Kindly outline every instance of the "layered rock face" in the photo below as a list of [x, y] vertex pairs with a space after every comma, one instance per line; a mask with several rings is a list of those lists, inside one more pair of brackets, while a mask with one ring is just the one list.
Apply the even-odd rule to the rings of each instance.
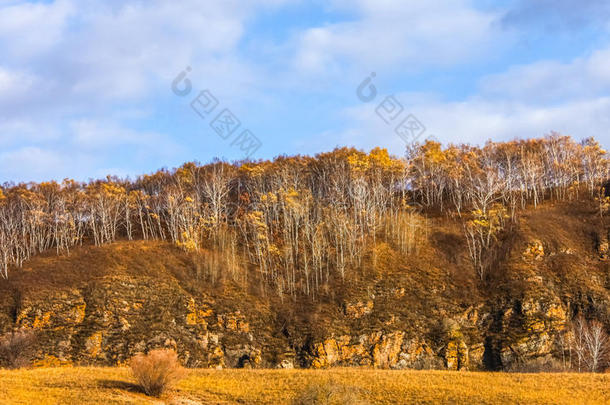
[[[448, 249], [433, 248], [393, 267], [378, 256], [376, 267], [353, 281], [336, 284], [320, 297], [280, 297], [268, 290], [261, 290], [259, 281], [241, 284], [198, 279], [192, 262], [181, 250], [162, 242], [123, 242], [95, 249], [84, 247], [68, 256], [35, 258], [22, 270], [14, 272], [10, 281], [0, 284], [0, 334], [19, 328], [35, 332], [34, 357], [35, 365], [122, 365], [134, 354], [160, 347], [175, 348], [184, 364], [190, 367], [276, 367], [280, 368], [356, 366], [398, 369], [443, 368], [453, 370], [506, 369], [532, 360], [552, 358], [561, 359], [566, 353], [571, 318], [578, 313], [594, 316], [607, 324], [610, 318], [610, 276], [607, 229], [597, 233], [595, 216], [588, 228], [585, 221], [574, 220], [563, 233], [552, 229], [555, 223], [526, 218], [519, 234], [484, 284], [466, 272], [471, 271], [464, 246]], [[459, 230], [448, 236], [438, 231], [431, 240], [456, 240]], [[586, 235], [577, 240], [573, 235]]]
[[[531, 297], [506, 309], [492, 312], [482, 306], [470, 308], [452, 318], [438, 317], [438, 333], [414, 333], [412, 328], [395, 321], [386, 327], [362, 334], [355, 326], [350, 333], [332, 333], [328, 336], [311, 340], [301, 345], [285, 336], [270, 343], [269, 338], [276, 333], [272, 324], [261, 326], [260, 320], [273, 317], [273, 313], [243, 313], [239, 309], [219, 308], [211, 298], [193, 296], [176, 284], [145, 277], [122, 277], [116, 276], [93, 281], [82, 288], [36, 292], [22, 297], [14, 312], [14, 323], [7, 315], [3, 318], [2, 329], [7, 330], [13, 327], [29, 329], [36, 333], [36, 364], [40, 366], [67, 364], [117, 365], [125, 362], [136, 353], [159, 347], [175, 348], [188, 367], [302, 367], [323, 368], [337, 366], [362, 366], [379, 368], [412, 369], [446, 368], [453, 370], [496, 368], [532, 358], [550, 356], [559, 352], [559, 340], [566, 326], [567, 312], [559, 301], [541, 302]], [[370, 301], [349, 306], [342, 316], [346, 320], [362, 322], [378, 317], [374, 303]], [[353, 307], [365, 310], [352, 311]]]
[[[110, 277], [87, 284], [84, 288], [53, 291], [22, 298], [16, 313], [15, 326], [32, 330], [37, 334], [38, 363], [73, 363], [110, 365], [123, 363], [136, 353], [157, 347], [168, 347], [178, 350], [184, 363], [192, 367], [225, 366], [234, 367], [261, 363], [260, 344], [255, 341], [246, 319], [239, 311], [218, 313], [212, 307], [211, 303], [191, 296], [175, 283], [168, 283], [150, 278]], [[223, 344], [226, 339], [238, 342], [230, 346]]]

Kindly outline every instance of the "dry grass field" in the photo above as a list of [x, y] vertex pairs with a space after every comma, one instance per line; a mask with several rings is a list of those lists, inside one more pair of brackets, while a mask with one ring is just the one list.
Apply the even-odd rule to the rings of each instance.
[[355, 404], [494, 404], [507, 403], [530, 404], [595, 404], [610, 403], [610, 374], [521, 374], [426, 371], [404, 371], [349, 369], [315, 370], [190, 370], [185, 379], [159, 399], [152, 399], [139, 392], [133, 381], [127, 368], [50, 368], [0, 372], [0, 404], [176, 404], [188, 405], [201, 404], [291, 404], [298, 395], [306, 391], [319, 391], [318, 387], [340, 388], [339, 402], [304, 402], [300, 403]]

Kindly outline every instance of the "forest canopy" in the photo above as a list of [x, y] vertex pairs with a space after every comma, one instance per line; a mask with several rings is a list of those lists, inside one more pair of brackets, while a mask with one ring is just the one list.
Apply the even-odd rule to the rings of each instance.
[[346, 280], [367, 256], [374, 255], [377, 241], [381, 239], [405, 256], [416, 253], [428, 215], [447, 215], [461, 219], [474, 271], [484, 280], [487, 267], [486, 252], [492, 248], [498, 235], [528, 206], [535, 207], [547, 200], [564, 201], [585, 198], [597, 201], [602, 215], [610, 205], [603, 186], [610, 177], [610, 156], [593, 137], [578, 143], [568, 136], [553, 133], [543, 138], [498, 143], [489, 141], [485, 146], [444, 145], [431, 141], [410, 147], [404, 157], [393, 157], [384, 149], [376, 148], [368, 153], [351, 148], [340, 148], [313, 156], [282, 156], [269, 161], [227, 163], [219, 160], [203, 165], [191, 162], [172, 170], [164, 169], [132, 180], [113, 177], [84, 183], [68, 179], [58, 182], [15, 184], [5, 183], [0, 189], [0, 273], [5, 279], [28, 258], [53, 248], [59, 254], [68, 254], [73, 247], [88, 244], [102, 245], [121, 239], [166, 240], [189, 252], [207, 254], [201, 275], [211, 278], [226, 277], [238, 280], [253, 276], [267, 282], [281, 294], [303, 294], [313, 296], [333, 278]]

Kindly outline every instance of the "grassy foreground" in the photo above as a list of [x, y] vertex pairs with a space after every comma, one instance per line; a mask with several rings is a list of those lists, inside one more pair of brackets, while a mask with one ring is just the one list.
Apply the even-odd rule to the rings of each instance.
[[366, 404], [396, 404], [417, 403], [426, 404], [449, 403], [495, 404], [506, 403], [537, 404], [563, 404], [610, 403], [610, 374], [522, 374], [422, 371], [404, 371], [352, 369], [314, 370], [190, 370], [187, 376], [170, 392], [159, 399], [151, 399], [139, 392], [126, 368], [49, 368], [12, 371], [0, 370], [0, 404], [180, 404], [184, 405], [205, 404], [290, 404], [293, 398], [311, 384], [329, 384], [348, 386], [359, 394]]

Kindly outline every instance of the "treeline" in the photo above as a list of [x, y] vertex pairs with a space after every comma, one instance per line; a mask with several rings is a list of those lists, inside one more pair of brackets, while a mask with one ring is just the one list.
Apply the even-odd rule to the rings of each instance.
[[82, 243], [107, 244], [120, 238], [168, 240], [201, 258], [198, 276], [213, 280], [224, 277], [243, 281], [256, 272], [256, 277], [277, 289], [280, 294], [304, 294], [315, 296], [332, 278], [347, 279], [367, 260], [375, 261], [378, 242], [383, 241], [404, 255], [415, 254], [426, 231], [425, 213], [432, 212], [463, 217], [464, 229], [474, 267], [482, 279], [487, 265], [485, 256], [506, 224], [514, 219], [519, 209], [551, 199], [560, 201], [578, 198], [582, 194], [592, 198], [600, 197], [601, 185], [609, 177], [609, 156], [594, 139], [576, 143], [570, 137], [552, 134], [545, 138], [501, 143], [488, 142], [483, 148], [464, 145], [446, 147], [431, 141], [411, 147], [404, 158], [391, 157], [384, 149], [375, 148], [369, 154], [345, 147], [311, 157], [279, 157], [272, 161], [229, 163], [218, 161], [204, 165], [188, 163], [172, 171], [164, 170], [132, 180], [111, 177], [86, 183], [72, 181], [5, 185], [0, 188], [0, 273], [7, 279], [10, 268], [45, 250], [55, 249], [59, 255]]

